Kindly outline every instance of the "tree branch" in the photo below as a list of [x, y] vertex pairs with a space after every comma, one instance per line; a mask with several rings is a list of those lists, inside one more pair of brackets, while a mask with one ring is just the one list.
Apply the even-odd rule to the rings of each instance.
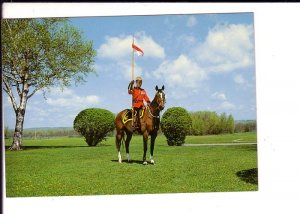
[[39, 88], [35, 88], [33, 92], [30, 94], [29, 94], [27, 98], [29, 99], [30, 98], [39, 90], [42, 88], [37, 87]]
[[[21, 81], [15, 78], [17, 77], [13, 76], [8, 76], [5, 72], [3, 75], [7, 78], [12, 80], [17, 83], [21, 83]], [[12, 72], [11, 74], [13, 75]]]
[[21, 92], [19, 86], [20, 86], [18, 82], [16, 85], [16, 87], [19, 97], [21, 97]]
[[16, 112], [18, 107], [17, 106], [15, 98], [9, 85], [9, 84], [5, 78], [3, 78], [4, 86], [3, 90], [4, 88], [4, 90], [8, 95], [9, 96], [13, 106], [14, 111]]

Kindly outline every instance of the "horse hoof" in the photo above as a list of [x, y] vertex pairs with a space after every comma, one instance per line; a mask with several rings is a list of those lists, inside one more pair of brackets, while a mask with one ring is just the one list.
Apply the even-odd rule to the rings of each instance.
[[117, 161], [120, 163], [122, 163], [122, 160], [120, 159]]
[[150, 160], [150, 163], [153, 164], [154, 164], [154, 160]]
[[144, 160], [143, 165], [147, 165], [148, 164], [146, 160], [145, 162]]
[[127, 155], [126, 153], [128, 164], [130, 161], [130, 156], [128, 152]]

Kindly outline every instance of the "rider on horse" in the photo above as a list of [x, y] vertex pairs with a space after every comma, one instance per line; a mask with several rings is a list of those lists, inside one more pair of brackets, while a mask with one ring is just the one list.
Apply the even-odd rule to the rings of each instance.
[[150, 104], [150, 100], [145, 90], [141, 88], [142, 84], [142, 78], [140, 77], [136, 77], [136, 85], [137, 86], [133, 87], [134, 81], [133, 79], [129, 84], [128, 89], [128, 94], [132, 94], [133, 98], [133, 108], [136, 113], [133, 114], [133, 123], [132, 128], [134, 132], [140, 125], [138, 124], [139, 120], [140, 110], [144, 108], [144, 100], [146, 101], [148, 105]]

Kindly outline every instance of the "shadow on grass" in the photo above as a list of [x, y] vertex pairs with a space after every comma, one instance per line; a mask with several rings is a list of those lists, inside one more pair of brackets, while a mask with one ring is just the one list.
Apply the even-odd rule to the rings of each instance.
[[[110, 145], [103, 144], [101, 145], [102, 144], [95, 146], [81, 145], [83, 146], [71, 146], [73, 145], [67, 146], [45, 146], [47, 145], [43, 146], [23, 146], [22, 149], [23, 150], [41, 149], [50, 149], [67, 148], [90, 148], [101, 147], [112, 146]], [[5, 146], [5, 150], [9, 150], [10, 146]]]
[[258, 169], [256, 168], [252, 168], [254, 169], [242, 170], [237, 172], [236, 175], [243, 181], [247, 183], [249, 183], [253, 184], [258, 185]]
[[[128, 164], [143, 164], [143, 161], [141, 160], [130, 160], [129, 162], [125, 159], [123, 160], [122, 161], [122, 165], [123, 163]], [[118, 160], [110, 160], [113, 162], [118, 162]], [[151, 164], [148, 160], [147, 163], [152, 165], [154, 164]]]

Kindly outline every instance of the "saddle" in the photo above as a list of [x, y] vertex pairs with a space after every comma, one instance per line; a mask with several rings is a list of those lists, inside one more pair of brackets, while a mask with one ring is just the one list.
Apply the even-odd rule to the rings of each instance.
[[[122, 121], [124, 125], [125, 124], [129, 121], [132, 121], [133, 120], [132, 115], [132, 110], [130, 109], [125, 109], [127, 110], [123, 113], [122, 117]], [[144, 111], [145, 109], [144, 108], [140, 110], [140, 120], [144, 115]], [[134, 112], [135, 116], [137, 113], [138, 112]]]

